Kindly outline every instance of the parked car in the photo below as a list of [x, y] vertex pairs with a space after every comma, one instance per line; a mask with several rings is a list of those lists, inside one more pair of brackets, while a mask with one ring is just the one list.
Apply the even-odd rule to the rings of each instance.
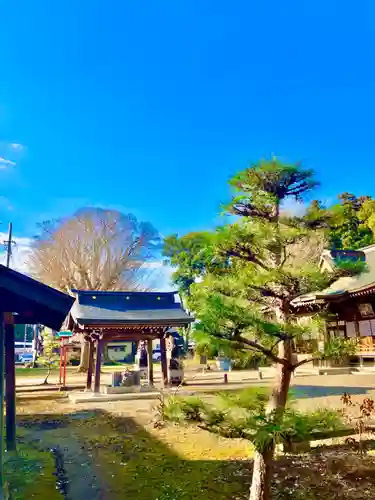
[[154, 362], [160, 362], [161, 360], [161, 352], [159, 351], [153, 351], [152, 358]]
[[31, 363], [33, 360], [33, 354], [31, 353], [24, 353], [20, 355], [18, 359], [19, 359], [19, 362], [24, 363]]

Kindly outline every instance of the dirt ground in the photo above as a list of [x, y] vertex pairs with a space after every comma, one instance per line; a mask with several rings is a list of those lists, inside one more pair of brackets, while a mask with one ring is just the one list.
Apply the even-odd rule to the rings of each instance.
[[[153, 428], [152, 413], [157, 401], [146, 400], [73, 404], [64, 392], [57, 392], [48, 388], [32, 387], [29, 381], [19, 378], [17, 398], [18, 425], [24, 439], [44, 450], [58, 448], [63, 458], [65, 474], [67, 478], [66, 490], [62, 498], [76, 500], [90, 496], [90, 500], [133, 498], [141, 500], [186, 500], [195, 498], [211, 500], [243, 499], [247, 498], [251, 474], [252, 447], [246, 441], [224, 439], [197, 428], [171, 426], [161, 429]], [[360, 459], [355, 449], [325, 449], [304, 456], [284, 457], [277, 461], [274, 487], [274, 499], [319, 499], [359, 499], [375, 498], [375, 461], [372, 455]], [[296, 398], [296, 405], [302, 409], [312, 409], [325, 406], [342, 407], [340, 399], [344, 392], [352, 393], [354, 400], [366, 397], [375, 398], [375, 373], [362, 375], [296, 376], [293, 382], [293, 393]], [[222, 388], [221, 379], [212, 374], [194, 376], [192, 387], [198, 392]], [[241, 386], [268, 385], [270, 380], [259, 381], [245, 373], [232, 377], [233, 387]], [[77, 381], [84, 380], [84, 376], [76, 376]], [[45, 498], [45, 492], [39, 497]]]

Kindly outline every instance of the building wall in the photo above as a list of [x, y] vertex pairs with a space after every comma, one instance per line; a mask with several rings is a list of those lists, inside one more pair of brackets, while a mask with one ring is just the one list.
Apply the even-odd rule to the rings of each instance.
[[131, 342], [110, 342], [107, 344], [108, 352], [108, 356], [112, 361], [121, 362], [134, 362], [134, 354], [136, 349], [135, 342]]

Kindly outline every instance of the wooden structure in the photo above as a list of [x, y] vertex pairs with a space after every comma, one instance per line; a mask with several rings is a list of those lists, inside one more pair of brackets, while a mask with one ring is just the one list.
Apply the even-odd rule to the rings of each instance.
[[66, 376], [68, 356], [69, 349], [75, 348], [69, 342], [72, 336], [72, 332], [68, 331], [61, 331], [56, 334], [56, 338], [60, 341], [60, 353], [59, 376], [59, 384], [61, 389], [66, 388]]
[[[358, 345], [358, 353], [371, 355], [375, 358], [375, 245], [371, 245], [360, 252], [351, 252], [354, 258], [356, 253], [361, 260], [365, 260], [368, 270], [358, 276], [341, 278], [324, 291], [304, 295], [291, 302], [297, 315], [306, 316], [321, 311], [327, 313], [326, 329], [328, 336], [340, 336], [353, 339]], [[322, 255], [321, 267], [323, 271], [332, 269], [337, 252], [326, 252]]]
[[[94, 393], [100, 393], [100, 381], [102, 354], [105, 343], [116, 340], [129, 341], [147, 341], [148, 365], [148, 379], [153, 382], [152, 340], [160, 339], [161, 363], [163, 384], [168, 385], [168, 371], [166, 347], [166, 338], [171, 327], [185, 327], [195, 319], [185, 312], [176, 292], [134, 292], [112, 291], [95, 291], [73, 290], [77, 300], [71, 310], [67, 326], [73, 333], [82, 334], [90, 342], [89, 364], [87, 378], [87, 390], [92, 390], [92, 377], [95, 370]], [[94, 350], [96, 346], [96, 362], [94, 368]]]
[[[56, 330], [60, 329], [75, 299], [7, 267], [0, 265], [0, 433], [3, 433], [4, 378], [4, 361], [6, 369], [6, 435], [7, 451], [15, 450], [15, 379], [14, 324], [42, 324]], [[0, 497], [2, 493], [3, 479], [2, 471], [3, 455], [3, 442], [1, 438], [0, 451]]]

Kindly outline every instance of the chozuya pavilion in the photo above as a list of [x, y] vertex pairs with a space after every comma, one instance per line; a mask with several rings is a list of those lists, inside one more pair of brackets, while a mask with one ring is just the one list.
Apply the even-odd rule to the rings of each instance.
[[[173, 347], [172, 337], [167, 334], [172, 327], [186, 327], [195, 319], [184, 310], [178, 292], [140, 292], [72, 290], [76, 299], [68, 317], [67, 328], [72, 331], [74, 335], [81, 334], [90, 343], [89, 362], [87, 378], [87, 390], [91, 390], [93, 374], [95, 372], [94, 392], [99, 394], [103, 346], [107, 343], [115, 341], [136, 341], [147, 348], [147, 367], [149, 384], [152, 385], [154, 380], [152, 356], [152, 341], [158, 338], [160, 342], [162, 381], [165, 387], [169, 383], [173, 366], [171, 362]], [[94, 369], [94, 353], [96, 349], [96, 360]]]

